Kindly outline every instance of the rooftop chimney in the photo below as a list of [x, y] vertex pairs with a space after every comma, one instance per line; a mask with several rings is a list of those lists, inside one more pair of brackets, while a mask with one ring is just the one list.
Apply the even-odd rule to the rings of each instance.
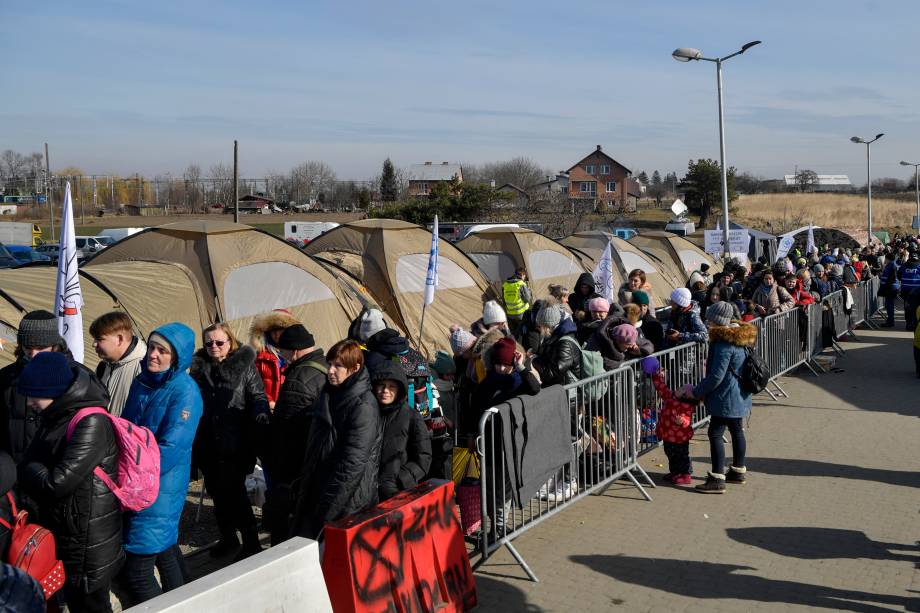
[[601, 151], [602, 149], [601, 145], [597, 145], [597, 151]]

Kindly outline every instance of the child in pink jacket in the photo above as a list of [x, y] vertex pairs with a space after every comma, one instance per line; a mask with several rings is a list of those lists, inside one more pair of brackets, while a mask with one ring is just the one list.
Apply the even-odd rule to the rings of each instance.
[[642, 361], [643, 371], [650, 376], [663, 405], [659, 412], [656, 431], [657, 438], [662, 441], [665, 453], [668, 459], [668, 472], [663, 479], [677, 485], [690, 485], [692, 481], [692, 465], [689, 453], [689, 442], [693, 436], [692, 420], [696, 404], [680, 400], [667, 386], [664, 373], [657, 359], [650, 357]]

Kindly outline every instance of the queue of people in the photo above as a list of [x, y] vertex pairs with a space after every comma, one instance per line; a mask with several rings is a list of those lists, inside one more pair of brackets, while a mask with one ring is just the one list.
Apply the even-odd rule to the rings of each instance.
[[[225, 323], [214, 323], [199, 334], [177, 321], [156, 328], [145, 340], [136, 333], [129, 317], [117, 312], [101, 316], [89, 326], [100, 363], [94, 372], [73, 361], [51, 312], [33, 310], [19, 323], [15, 363], [0, 370], [0, 487], [54, 534], [67, 577], [62, 596], [72, 611], [109, 611], [109, 592], [116, 583], [126, 605], [138, 604], [184, 584], [189, 578], [179, 546], [179, 525], [192, 475], [200, 472], [212, 500], [219, 539], [210, 554], [240, 560], [262, 550], [245, 479], [259, 462], [268, 485], [262, 523], [274, 546], [295, 535], [321, 540], [324, 526], [412, 488], [430, 476], [434, 465], [431, 428], [419, 407], [419, 359], [404, 336], [387, 326], [382, 312], [369, 307], [354, 320], [347, 337], [324, 351], [304, 324], [282, 309], [256, 318], [243, 345]], [[824, 252], [746, 267], [731, 261], [715, 276], [702, 269], [670, 294], [670, 309], [658, 320], [644, 271], [631, 271], [615, 302], [597, 293], [590, 274], [581, 276], [572, 290], [552, 285], [547, 298], [534, 301], [523, 269], [504, 282], [503, 301], [486, 301], [480, 317], [466, 328], [456, 324], [444, 331], [454, 355], [437, 361], [455, 396], [457, 439], [471, 446], [484, 410], [518, 396], [535, 395], [544, 387], [574, 383], [594, 373], [588, 357], [596, 354], [605, 371], [684, 343], [710, 342], [706, 377], [694, 386], [670, 393], [657, 430], [669, 460], [669, 482], [688, 485], [693, 471], [686, 446], [691, 408], [702, 401], [712, 417], [709, 432], [713, 468], [698, 491], [716, 494], [746, 480], [744, 420], [752, 404], [737, 375], [758, 334], [749, 320], [808, 305], [837, 289], [879, 273], [891, 324], [895, 295], [903, 298], [912, 330], [920, 307], [920, 259], [916, 240], [907, 239], [881, 250]], [[111, 421], [97, 414], [84, 418], [66, 435], [75, 413], [85, 407], [100, 407], [152, 432], [160, 449], [159, 495], [150, 507], [128, 511], [94, 473], [96, 466], [114, 479], [119, 451]], [[732, 460], [727, 463], [722, 436], [727, 428], [732, 439]], [[659, 366], [647, 371], [659, 389], [663, 381]], [[559, 486], [573, 492], [578, 486], [567, 473]], [[920, 328], [914, 350], [920, 376]], [[0, 519], [9, 510], [0, 499]], [[565, 495], [546, 491], [546, 499]]]

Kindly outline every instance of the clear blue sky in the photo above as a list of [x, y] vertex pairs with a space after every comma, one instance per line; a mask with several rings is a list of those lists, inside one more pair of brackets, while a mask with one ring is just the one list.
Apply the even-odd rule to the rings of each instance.
[[256, 176], [312, 159], [327, 161], [342, 178], [363, 179], [376, 174], [385, 156], [400, 166], [428, 160], [479, 163], [524, 155], [551, 169], [565, 169], [598, 144], [632, 170], [685, 170], [688, 158], [718, 157], [715, 66], [708, 63], [678, 64], [669, 55], [678, 46], [700, 47], [706, 55], [727, 54], [749, 40], [762, 39], [764, 44], [724, 64], [729, 164], [770, 178], [792, 172], [796, 165], [824, 173], [849, 173], [855, 183], [864, 181], [864, 149], [848, 142], [849, 136], [887, 133], [873, 148], [873, 176], [908, 176], [899, 159], [920, 157], [920, 81], [917, 77], [920, 6], [918, 0], [820, 1], [480, 2], [205, 2], [163, 0], [156, 2], [5, 2], [0, 5], [0, 54], [4, 59], [4, 102], [0, 107], [0, 149], [36, 151], [49, 141], [53, 168], [76, 165], [88, 173], [181, 173], [186, 164], [232, 162], [232, 139], [240, 139], [243, 175]]

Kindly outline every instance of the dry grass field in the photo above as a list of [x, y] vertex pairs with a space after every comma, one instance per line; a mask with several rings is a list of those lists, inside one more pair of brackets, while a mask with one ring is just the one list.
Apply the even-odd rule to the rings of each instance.
[[[775, 233], [780, 233], [813, 223], [817, 226], [840, 228], [865, 228], [867, 209], [866, 197], [862, 195], [841, 194], [779, 193], [773, 194], [741, 195], [732, 205], [733, 219], [740, 223]], [[916, 203], [912, 201], [902, 201], [873, 197], [873, 228], [892, 231], [907, 230], [916, 211]]]

